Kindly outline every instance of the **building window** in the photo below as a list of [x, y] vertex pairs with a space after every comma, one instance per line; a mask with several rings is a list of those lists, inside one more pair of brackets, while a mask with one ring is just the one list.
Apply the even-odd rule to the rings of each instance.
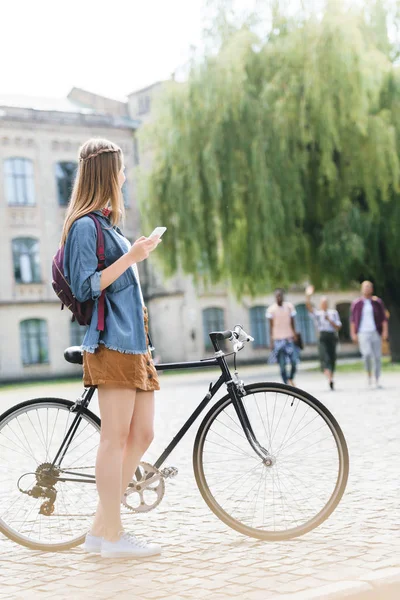
[[40, 272], [39, 241], [32, 238], [15, 238], [12, 242], [12, 247], [14, 271], [14, 275], [16, 283], [38, 283], [41, 281]]
[[[210, 332], [215, 331], [225, 331], [225, 326], [224, 313], [223, 309], [214, 307], [212, 308], [208, 308], [203, 310], [203, 333], [205, 349], [208, 350], [213, 349], [213, 347], [209, 335]], [[221, 348], [223, 345], [221, 342]]]
[[87, 326], [82, 326], [76, 321], [70, 321], [70, 346], [81, 346], [86, 332], [88, 328]]
[[139, 115], [148, 113], [150, 110], [151, 100], [149, 95], [140, 95], [138, 101], [138, 113]]
[[267, 323], [266, 314], [267, 306], [255, 306], [250, 309], [251, 334], [254, 338], [254, 347], [259, 348], [265, 348], [269, 347], [269, 324]]
[[8, 205], [35, 205], [33, 169], [33, 164], [30, 159], [20, 158], [9, 158], [4, 161], [5, 191]]
[[317, 341], [317, 337], [315, 325], [313, 318], [310, 315], [307, 309], [305, 304], [299, 304], [295, 306], [297, 313], [295, 318], [295, 322], [297, 331], [301, 333], [304, 344], [316, 344]]
[[345, 303], [340, 303], [336, 305], [336, 309], [338, 312], [342, 323], [342, 327], [339, 331], [339, 338], [340, 342], [346, 343], [351, 341], [350, 332], [350, 320], [351, 302], [343, 302]]
[[23, 365], [41, 364], [49, 362], [48, 349], [48, 342], [47, 323], [45, 320], [37, 319], [32, 319], [28, 320], [25, 320], [20, 323], [20, 332], [22, 355], [22, 361]]
[[58, 202], [60, 206], [67, 206], [70, 198], [76, 174], [77, 166], [77, 162], [60, 162], [55, 165], [56, 178], [57, 182]]
[[137, 137], [134, 137], [133, 145], [134, 165], [137, 166], [140, 164], [139, 144]]

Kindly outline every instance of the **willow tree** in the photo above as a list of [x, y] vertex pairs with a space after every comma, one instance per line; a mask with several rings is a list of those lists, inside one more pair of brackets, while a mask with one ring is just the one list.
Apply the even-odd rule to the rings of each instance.
[[311, 279], [320, 289], [341, 285], [348, 286], [367, 277], [374, 281], [392, 313], [392, 356], [400, 361], [400, 281], [398, 233], [400, 229], [399, 151], [400, 145], [400, 76], [393, 63], [393, 48], [386, 35], [384, 11], [381, 4], [372, 5], [375, 13], [371, 19], [371, 11], [348, 9], [341, 3], [328, 2], [324, 13], [294, 21], [276, 14], [270, 32], [262, 39], [244, 25], [224, 37], [219, 50], [192, 64], [186, 83], [169, 85], [152, 126], [142, 131], [151, 143], [153, 158], [145, 196], [149, 215], [170, 228], [163, 242], [163, 263], [170, 275], [179, 268], [211, 283], [227, 281], [238, 295], [262, 293], [274, 286]]

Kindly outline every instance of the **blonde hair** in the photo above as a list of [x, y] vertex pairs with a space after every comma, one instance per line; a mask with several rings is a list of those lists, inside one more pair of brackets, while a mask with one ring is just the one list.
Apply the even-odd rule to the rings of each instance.
[[117, 225], [124, 215], [124, 206], [118, 176], [123, 164], [123, 155], [120, 147], [108, 140], [100, 138], [92, 138], [83, 144], [79, 151], [79, 162], [77, 174], [66, 214], [61, 237], [61, 245], [65, 244], [67, 236], [74, 222], [81, 217], [96, 210], [102, 210], [108, 203], [111, 209], [110, 218], [112, 225]]

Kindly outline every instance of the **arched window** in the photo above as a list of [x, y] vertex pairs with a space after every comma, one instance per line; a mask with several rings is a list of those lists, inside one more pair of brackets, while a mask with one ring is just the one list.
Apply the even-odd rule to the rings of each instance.
[[317, 340], [316, 328], [314, 322], [307, 309], [305, 304], [296, 304], [296, 310], [297, 314], [295, 318], [296, 328], [301, 334], [304, 344], [316, 344]]
[[40, 270], [39, 241], [33, 238], [16, 238], [12, 240], [12, 246], [14, 273], [16, 283], [37, 283], [41, 281]]
[[88, 327], [80, 324], [76, 321], [70, 321], [70, 346], [81, 346], [83, 339]]
[[21, 343], [22, 363], [25, 365], [49, 363], [48, 348], [48, 342], [47, 323], [45, 320], [37, 319], [28, 319], [20, 322], [20, 337]]
[[267, 306], [255, 306], [250, 308], [250, 312], [251, 334], [254, 338], [254, 347], [259, 348], [267, 348], [269, 345], [269, 324], [267, 323], [266, 314]]
[[203, 331], [204, 345], [206, 350], [214, 349], [213, 348], [211, 341], [209, 337], [209, 333], [213, 331], [221, 331], [225, 330], [225, 326], [224, 313], [223, 309], [215, 307], [211, 307], [203, 310]]
[[33, 169], [33, 164], [30, 159], [22, 158], [9, 158], [4, 161], [5, 192], [8, 205], [35, 205]]
[[351, 302], [344, 302], [336, 304], [336, 309], [338, 312], [342, 323], [342, 327], [339, 331], [339, 340], [345, 343], [351, 341], [350, 332], [350, 318]]
[[55, 164], [55, 169], [57, 184], [58, 198], [58, 202], [60, 206], [64, 206], [68, 205], [76, 174], [77, 166], [77, 162], [59, 162]]

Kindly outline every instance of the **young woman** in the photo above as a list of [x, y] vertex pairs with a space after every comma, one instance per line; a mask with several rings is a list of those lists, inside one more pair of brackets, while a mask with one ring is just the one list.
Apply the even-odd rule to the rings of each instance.
[[[153, 438], [154, 391], [159, 389], [157, 374], [148, 348], [147, 331], [147, 311], [143, 302], [136, 264], [146, 259], [159, 243], [159, 239], [140, 237], [132, 246], [118, 227], [124, 213], [121, 188], [125, 180], [122, 150], [117, 145], [105, 139], [90, 139], [80, 148], [78, 172], [64, 223], [61, 244], [65, 244], [64, 269], [74, 295], [80, 303], [91, 298], [95, 300], [93, 315], [82, 344], [83, 354], [84, 386], [97, 386], [101, 420], [101, 431], [95, 471], [99, 502], [92, 528], [85, 541], [85, 550], [101, 554], [106, 557], [146, 556], [161, 553], [158, 545], [140, 540], [123, 530], [120, 509], [122, 496], [132, 478], [138, 464]], [[100, 222], [104, 236], [106, 269], [97, 271], [98, 261], [96, 254], [96, 225], [87, 213], [94, 213]], [[105, 289], [105, 331], [98, 331], [98, 299]]]
[[307, 309], [313, 317], [316, 323], [319, 333], [319, 350], [321, 367], [328, 381], [330, 389], [334, 391], [334, 375], [336, 364], [336, 349], [338, 341], [337, 333], [341, 329], [342, 325], [338, 311], [334, 309], [329, 309], [328, 299], [325, 295], [321, 298], [319, 310], [314, 308], [311, 299], [314, 292], [314, 287], [310, 284], [306, 290], [306, 305]]

